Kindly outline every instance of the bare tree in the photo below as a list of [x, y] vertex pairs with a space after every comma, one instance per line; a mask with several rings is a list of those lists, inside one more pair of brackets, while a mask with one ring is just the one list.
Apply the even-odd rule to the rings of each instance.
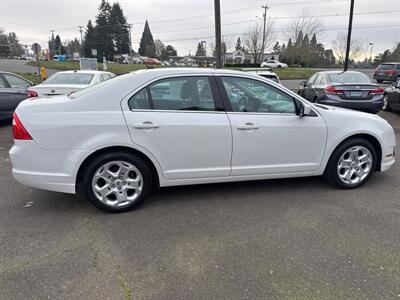
[[[337, 58], [338, 58], [339, 62], [343, 63], [344, 62], [347, 45], [347, 34], [343, 32], [341, 32], [337, 34], [336, 39], [331, 42], [334, 53]], [[357, 58], [362, 54], [365, 49], [365, 44], [363, 40], [359, 38], [351, 38], [349, 60], [353, 60]]]
[[263, 44], [263, 27], [261, 24], [257, 23], [250, 27], [248, 31], [247, 38], [245, 42], [247, 49], [253, 57], [254, 63], [261, 63], [263, 56], [262, 49], [266, 50], [271, 46], [274, 41], [274, 34], [273, 30], [274, 24], [274, 20], [267, 18], [265, 34], [264, 45]]
[[163, 51], [165, 48], [165, 47], [161, 40], [157, 39], [154, 41], [155, 47], [155, 53], [157, 58], [158, 56], [158, 58], [162, 55]]
[[300, 32], [302, 32], [303, 36], [307, 34], [310, 38], [313, 34], [320, 35], [323, 33], [323, 21], [317, 17], [313, 16], [309, 10], [305, 9], [289, 24], [287, 31], [288, 36], [295, 42]]

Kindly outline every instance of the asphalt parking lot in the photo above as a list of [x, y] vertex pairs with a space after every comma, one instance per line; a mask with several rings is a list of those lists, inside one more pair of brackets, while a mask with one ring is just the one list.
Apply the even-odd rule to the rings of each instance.
[[[0, 299], [239, 299], [400, 299], [400, 166], [398, 162], [388, 173], [377, 173], [363, 188], [347, 191], [334, 189], [319, 178], [309, 178], [179, 187], [162, 189], [136, 211], [118, 215], [105, 214], [75, 196], [31, 189], [18, 184], [12, 178], [8, 151], [12, 144], [10, 124], [0, 124]], [[394, 125], [398, 141], [400, 141], [400, 114], [380, 113]]]

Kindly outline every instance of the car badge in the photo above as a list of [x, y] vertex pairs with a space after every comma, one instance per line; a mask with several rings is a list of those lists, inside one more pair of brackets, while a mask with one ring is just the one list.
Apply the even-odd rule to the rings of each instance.
[[53, 89], [52, 88], [51, 93], [55, 93], [55, 90]]

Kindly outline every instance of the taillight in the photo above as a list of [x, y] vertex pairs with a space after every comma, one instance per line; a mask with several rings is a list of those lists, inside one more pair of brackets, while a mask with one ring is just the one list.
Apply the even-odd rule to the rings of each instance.
[[28, 90], [28, 96], [27, 94], [28, 98], [31, 98], [38, 97], [38, 93], [37, 92], [32, 90]]
[[329, 94], [334, 94], [343, 95], [344, 93], [344, 91], [342, 90], [336, 89], [336, 87], [334, 86], [328, 86], [325, 88], [325, 92]]
[[13, 114], [13, 119], [12, 128], [13, 136], [14, 140], [32, 140], [32, 138], [19, 119], [16, 113]]
[[395, 74], [395, 70], [386, 70], [385, 73], [389, 74], [393, 74], [391, 75]]
[[374, 90], [369, 91], [369, 94], [372, 95], [379, 95], [384, 94], [384, 90], [385, 91], [383, 88], [379, 88]]

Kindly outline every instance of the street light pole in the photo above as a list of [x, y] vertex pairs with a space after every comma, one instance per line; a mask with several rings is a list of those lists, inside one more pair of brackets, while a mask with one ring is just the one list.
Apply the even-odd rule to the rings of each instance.
[[353, 18], [354, 4], [354, 0], [351, 0], [350, 9], [349, 22], [347, 38], [347, 43], [345, 60], [344, 65], [344, 71], [346, 71], [348, 70], [349, 58], [351, 43], [351, 38], [352, 28]]
[[262, 40], [261, 57], [261, 62], [263, 61], [264, 57], [265, 46], [266, 36], [266, 22], [267, 10], [270, 8], [266, 5], [261, 7], [264, 9], [263, 18], [263, 33]]
[[372, 63], [372, 53], [374, 45], [374, 43], [370, 42], [369, 45], [371, 46], [370, 53], [370, 60]]
[[220, 0], [214, 0], [215, 21], [215, 28], [216, 48], [216, 68], [222, 68], [222, 53], [221, 34], [221, 21], [220, 4]]

